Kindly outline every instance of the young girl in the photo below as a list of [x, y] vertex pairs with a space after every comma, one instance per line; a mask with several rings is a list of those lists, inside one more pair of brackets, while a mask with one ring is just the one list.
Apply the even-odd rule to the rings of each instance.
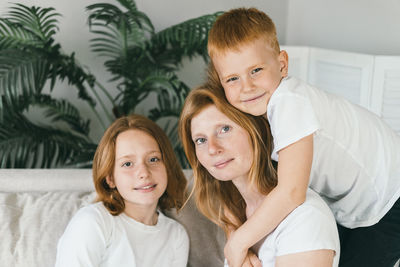
[[101, 140], [95, 154], [93, 164], [93, 178], [97, 196], [97, 203], [84, 207], [77, 212], [68, 225], [58, 244], [56, 267], [117, 267], [178, 266], [185, 267], [188, 259], [189, 241], [186, 231], [180, 224], [164, 215], [161, 211], [172, 208], [180, 208], [184, 202], [185, 196], [186, 180], [174, 154], [172, 147], [166, 135], [154, 122], [142, 116], [136, 115], [131, 115], [116, 120], [107, 130]]
[[[277, 184], [276, 173], [270, 157], [272, 146], [271, 137], [266, 119], [252, 117], [237, 110], [224, 100], [223, 95], [208, 85], [203, 88], [194, 89], [187, 97], [180, 118], [180, 134], [187, 158], [193, 169], [194, 177], [194, 190], [198, 207], [203, 214], [215, 223], [222, 227], [227, 235], [242, 225], [255, 211]], [[339, 257], [339, 239], [334, 218], [326, 203], [312, 190], [308, 190], [305, 203], [298, 207], [285, 218], [272, 233], [252, 248], [261, 261], [264, 267], [272, 266], [287, 267], [295, 266], [320, 267], [328, 267], [337, 266]], [[250, 255], [246, 262], [252, 266], [259, 266]]]
[[288, 54], [284, 51], [280, 51], [274, 24], [266, 14], [256, 9], [238, 8], [225, 13], [218, 18], [209, 33], [208, 50], [217, 74], [217, 82], [222, 84], [222, 88], [229, 103], [244, 112], [257, 116], [265, 116], [269, 122], [274, 142], [272, 158], [279, 161], [278, 170], [278, 184], [251, 218], [229, 237], [225, 250], [225, 256], [233, 262], [232, 267], [240, 266], [246, 254], [246, 250], [271, 231], [294, 209], [304, 202], [308, 186], [321, 195], [333, 212], [338, 223], [341, 242], [341, 252], [340, 266], [345, 267], [369, 266], [392, 267], [400, 257], [400, 137], [385, 123], [373, 113], [344, 99], [317, 89], [293, 77], [288, 77]]

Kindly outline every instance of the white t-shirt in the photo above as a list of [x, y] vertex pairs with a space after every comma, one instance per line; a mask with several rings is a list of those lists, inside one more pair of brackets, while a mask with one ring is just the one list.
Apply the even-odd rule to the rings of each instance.
[[[281, 256], [291, 254], [316, 250], [327, 249], [335, 251], [334, 261], [332, 267], [338, 267], [340, 252], [340, 243], [335, 220], [331, 211], [327, 205], [318, 194], [308, 188], [305, 202], [290, 213], [278, 226], [274, 231], [269, 234], [263, 242], [259, 250], [258, 255], [263, 267], [271, 267], [275, 266], [275, 258]], [[228, 266], [225, 260], [225, 267]]]
[[158, 221], [155, 226], [151, 226], [140, 223], [129, 217], [124, 212], [117, 216], [112, 216], [100, 201], [85, 207], [79, 210], [70, 221], [64, 233], [60, 239], [58, 245], [56, 261], [55, 267], [150, 267], [154, 266], [169, 267], [186, 267], [189, 249], [189, 241], [188, 236], [184, 228], [178, 222], [165, 216], [159, 211]]
[[383, 217], [393, 205], [400, 195], [400, 136], [396, 133], [375, 114], [338, 96], [317, 89], [293, 77], [284, 78], [269, 100], [267, 111], [267, 115], [274, 141], [273, 159], [278, 160], [278, 151], [308, 135], [313, 134], [314, 145], [313, 158], [310, 180], [310, 187], [322, 196], [332, 210], [337, 221], [342, 225], [349, 228], [374, 225]]

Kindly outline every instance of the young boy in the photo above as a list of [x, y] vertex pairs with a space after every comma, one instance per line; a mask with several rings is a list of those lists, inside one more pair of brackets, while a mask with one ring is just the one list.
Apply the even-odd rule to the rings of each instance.
[[400, 257], [400, 137], [379, 118], [372, 113], [339, 97], [323, 92], [293, 77], [288, 77], [288, 54], [284, 51], [280, 51], [274, 24], [266, 14], [256, 9], [238, 8], [225, 13], [218, 18], [209, 33], [208, 48], [212, 63], [227, 99], [232, 105], [244, 112], [257, 116], [265, 116], [269, 121], [273, 137], [274, 147], [272, 158], [279, 161], [278, 168], [278, 185], [268, 196], [252, 216], [236, 232], [232, 233], [225, 247], [225, 255], [231, 267], [241, 266], [249, 248], [271, 232], [284, 218], [305, 200], [306, 190], [309, 186], [321, 195], [334, 213], [338, 225], [341, 242], [341, 253], [340, 266], [358, 267], [356, 266], [392, 267]]

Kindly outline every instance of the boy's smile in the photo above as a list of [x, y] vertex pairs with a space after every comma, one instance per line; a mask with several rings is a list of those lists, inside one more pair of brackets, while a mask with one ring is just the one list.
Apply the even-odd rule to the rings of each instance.
[[236, 49], [230, 49], [217, 54], [212, 59], [214, 65], [224, 89], [227, 100], [234, 106], [244, 112], [257, 116], [265, 114], [267, 110], [267, 106], [269, 99], [280, 83], [281, 79], [287, 75], [288, 61], [287, 53], [282, 50], [279, 54], [271, 48], [268, 42], [263, 37], [250, 43], [242, 45]]

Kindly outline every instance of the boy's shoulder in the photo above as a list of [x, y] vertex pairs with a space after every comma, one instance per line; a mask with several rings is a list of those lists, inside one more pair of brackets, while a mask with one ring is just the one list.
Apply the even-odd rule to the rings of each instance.
[[285, 101], [289, 98], [298, 99], [302, 99], [300, 98], [306, 99], [308, 98], [308, 94], [310, 90], [314, 90], [316, 89], [309, 84], [295, 77], [287, 76], [281, 80], [279, 85], [272, 95], [269, 101], [268, 105], [270, 109], [275, 105], [283, 101]]
[[287, 76], [281, 80], [280, 84], [274, 93], [275, 94], [279, 95], [284, 94], [302, 94], [303, 90], [307, 88], [312, 88], [312, 86], [308, 83], [298, 78], [290, 76]]

